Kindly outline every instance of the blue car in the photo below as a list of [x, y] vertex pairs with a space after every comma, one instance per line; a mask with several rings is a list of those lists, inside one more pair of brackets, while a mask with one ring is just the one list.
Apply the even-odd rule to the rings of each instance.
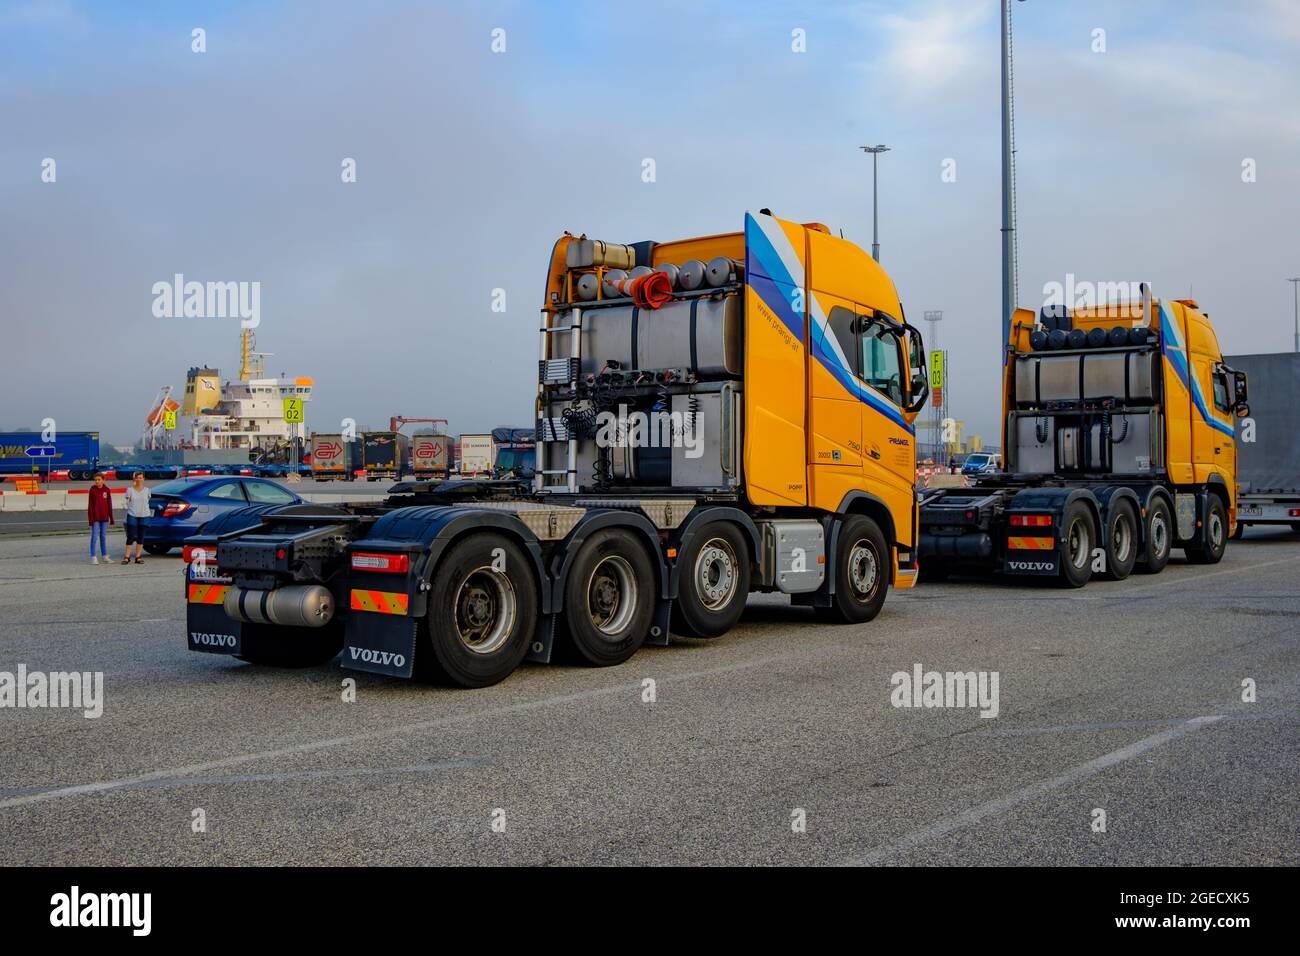
[[204, 525], [215, 516], [229, 510], [259, 504], [287, 505], [305, 502], [302, 498], [273, 481], [255, 477], [233, 476], [205, 476], [175, 479], [151, 488], [150, 503], [152, 514], [144, 534], [145, 549], [149, 554], [160, 555], [181, 546], [186, 538], [199, 533]]

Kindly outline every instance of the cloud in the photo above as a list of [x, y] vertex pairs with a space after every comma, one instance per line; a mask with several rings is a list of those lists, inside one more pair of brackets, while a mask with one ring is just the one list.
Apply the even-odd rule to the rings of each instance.
[[887, 74], [908, 94], [921, 97], [937, 94], [949, 89], [985, 55], [983, 48], [989, 25], [996, 26], [996, 6], [987, 0], [974, 2], [927, 4], [920, 8], [923, 12], [913, 16], [890, 13], [876, 17], [876, 26], [884, 32], [887, 46], [884, 58]]

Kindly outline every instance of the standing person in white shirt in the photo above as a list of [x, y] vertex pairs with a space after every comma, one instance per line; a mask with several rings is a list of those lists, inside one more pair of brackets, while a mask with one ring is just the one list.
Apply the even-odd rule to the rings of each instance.
[[151, 515], [150, 504], [150, 491], [144, 486], [144, 473], [138, 471], [134, 473], [132, 485], [125, 492], [126, 517], [124, 522], [126, 535], [126, 546], [122, 564], [129, 564], [131, 560], [130, 552], [133, 542], [136, 550], [134, 560], [135, 564], [143, 564], [142, 555], [145, 528]]

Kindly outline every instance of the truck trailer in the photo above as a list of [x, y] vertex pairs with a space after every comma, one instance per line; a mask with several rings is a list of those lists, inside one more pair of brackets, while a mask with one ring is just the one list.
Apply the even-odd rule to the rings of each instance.
[[1234, 355], [1224, 361], [1249, 375], [1252, 391], [1250, 419], [1240, 422], [1238, 442], [1237, 496], [1237, 523], [1235, 536], [1240, 537], [1246, 526], [1283, 526], [1300, 535], [1300, 431], [1300, 353]]
[[668, 242], [611, 243], [565, 234], [553, 247], [541, 317], [535, 472], [532, 481], [462, 480], [397, 486], [382, 504], [255, 506], [220, 516], [184, 548], [188, 647], [266, 664], [305, 665], [340, 656], [345, 668], [403, 677], [427, 675], [472, 688], [501, 681], [523, 661], [562, 658], [601, 667], [625, 662], [644, 643], [667, 644], [671, 633], [716, 638], [737, 623], [750, 591], [783, 592], [824, 619], [857, 624], [877, 617], [889, 587], [910, 588], [917, 578], [914, 422], [928, 395], [920, 333], [907, 323], [893, 282], [868, 254], [822, 225], [781, 220], [764, 211], [746, 216], [741, 231]]
[[463, 476], [491, 476], [493, 460], [493, 444], [491, 434], [462, 434], [457, 444], [457, 472]]
[[99, 466], [100, 441], [98, 432], [58, 431], [50, 441], [43, 441], [41, 432], [12, 432], [0, 433], [0, 475], [26, 477], [47, 477], [54, 472], [66, 472], [68, 480], [87, 480]]
[[367, 481], [377, 481], [383, 479], [398, 480], [410, 469], [409, 438], [397, 430], [377, 432], [363, 432], [361, 436], [361, 467]]
[[449, 464], [451, 456], [451, 438], [444, 434], [416, 434], [410, 440], [410, 455], [413, 474], [417, 480], [441, 479], [449, 477]]
[[1080, 310], [1044, 309], [1039, 324], [1030, 310], [1015, 310], [1004, 360], [1002, 409], [1005, 474], [980, 478], [972, 488], [929, 491], [919, 503], [921, 577], [935, 581], [955, 572], [996, 572], [1054, 578], [1065, 587], [1082, 587], [1096, 571], [1118, 581], [1136, 570], [1157, 574], [1178, 546], [1193, 563], [1219, 562], [1237, 516], [1234, 418], [1248, 415], [1246, 373], [1225, 366], [1211, 322], [1192, 299], [1154, 301], [1144, 285], [1142, 302]]
[[313, 433], [311, 437], [310, 466], [310, 474], [316, 481], [335, 480], [352, 480], [355, 471], [360, 468], [360, 457], [361, 443], [340, 433]]

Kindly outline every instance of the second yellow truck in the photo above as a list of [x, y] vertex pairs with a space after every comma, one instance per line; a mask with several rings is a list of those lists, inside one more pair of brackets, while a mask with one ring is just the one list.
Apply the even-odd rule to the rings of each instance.
[[1152, 573], [1162, 571], [1175, 547], [1196, 563], [1219, 562], [1237, 518], [1234, 418], [1248, 415], [1246, 375], [1226, 366], [1210, 320], [1192, 299], [1154, 301], [1144, 286], [1142, 302], [1082, 310], [1044, 309], [1039, 324], [1031, 311], [1017, 309], [1011, 325], [1003, 376], [1003, 452], [1006, 474], [981, 480], [976, 488], [932, 492], [920, 502], [922, 578], [935, 580], [960, 571], [996, 570], [1008, 574], [1052, 577], [1068, 587], [1081, 587], [1096, 573], [1121, 580], [1135, 569]]

